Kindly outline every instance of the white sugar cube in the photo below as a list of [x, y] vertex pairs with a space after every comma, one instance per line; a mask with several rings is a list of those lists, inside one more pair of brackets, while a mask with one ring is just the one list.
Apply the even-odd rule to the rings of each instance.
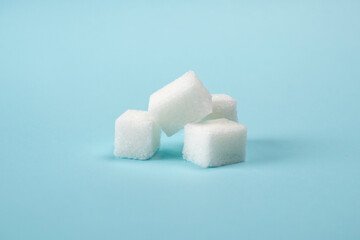
[[202, 167], [214, 167], [245, 161], [247, 128], [246, 126], [223, 118], [221, 119], [209, 120], [204, 122], [187, 124], [184, 131], [184, 139], [183, 158], [196, 164]]
[[238, 122], [237, 113], [237, 101], [233, 98], [228, 95], [224, 94], [212, 94], [212, 113], [211, 113], [202, 120], [209, 120], [214, 119], [225, 118], [234, 121]]
[[212, 112], [212, 106], [211, 95], [193, 71], [189, 71], [182, 76], [154, 93], [150, 97], [148, 111], [153, 115], [155, 120], [160, 126], [167, 136], [171, 136], [183, 128], [186, 124], [200, 120]]
[[116, 119], [115, 126], [115, 146], [114, 155], [125, 158], [142, 159], [148, 159], [152, 157], [159, 147], [160, 143], [161, 131], [159, 126], [155, 122], [149, 113], [145, 111], [129, 110]]

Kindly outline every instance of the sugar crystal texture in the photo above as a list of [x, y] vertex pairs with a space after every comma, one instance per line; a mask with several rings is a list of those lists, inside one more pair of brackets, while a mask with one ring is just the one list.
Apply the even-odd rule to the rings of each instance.
[[224, 118], [237, 122], [238, 121], [237, 114], [237, 101], [233, 98], [228, 95], [224, 94], [212, 94], [212, 113], [211, 113], [203, 119], [204, 121], [213, 119]]
[[160, 146], [161, 129], [155, 122], [150, 114], [146, 111], [128, 110], [115, 120], [115, 144], [114, 155], [124, 158], [143, 159], [147, 159], [151, 158]]
[[247, 130], [246, 126], [223, 118], [221, 119], [209, 120], [204, 122], [187, 124], [184, 131], [184, 137], [183, 158], [196, 164], [202, 167], [217, 167], [223, 165], [231, 164], [244, 161], [246, 153], [246, 142]]
[[153, 115], [155, 120], [160, 126], [167, 136], [171, 136], [183, 128], [186, 124], [200, 120], [212, 112], [212, 106], [211, 95], [193, 71], [189, 71], [179, 78], [170, 83], [154, 93], [150, 97], [148, 111]]

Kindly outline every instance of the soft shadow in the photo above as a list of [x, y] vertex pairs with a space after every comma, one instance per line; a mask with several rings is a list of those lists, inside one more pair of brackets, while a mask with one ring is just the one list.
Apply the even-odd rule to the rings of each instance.
[[[243, 164], [250, 165], [259, 165], [272, 164], [283, 161], [289, 162], [290, 161], [295, 160], [299, 157], [303, 157], [307, 156], [316, 150], [316, 144], [304, 139], [281, 139], [277, 138], [273, 139], [267, 138], [262, 138], [260, 139], [248, 139], [246, 150], [246, 162], [239, 164], [233, 164], [220, 167], [221, 168], [232, 168], [236, 166], [243, 166]], [[168, 142], [163, 144], [153, 157], [147, 160], [148, 162], [153, 160], [157, 161], [176, 160], [183, 161], [182, 154], [183, 142]], [[102, 159], [108, 161], [132, 160], [133, 159], [119, 158], [113, 155], [111, 150], [101, 156]], [[192, 166], [194, 164], [190, 163], [188, 164]], [[185, 164], [184, 166], [189, 166]]]
[[[179, 160], [183, 160], [182, 155], [183, 142], [178, 143], [176, 142], [172, 142], [170, 143], [164, 144], [164, 146], [159, 146], [161, 147], [159, 148], [152, 158], [144, 160], [146, 161], [151, 160], [175, 160], [175, 159]], [[103, 160], [110, 161], [131, 160], [135, 160], [133, 159], [116, 157], [112, 152], [111, 148], [108, 153], [104, 154], [101, 154], [101, 159]]]
[[[101, 159], [107, 161], [116, 161], [114, 162], [123, 161], [130, 161], [135, 159], [125, 158], [123, 158], [115, 156], [113, 153], [109, 153], [111, 154], [105, 154], [101, 156]], [[147, 159], [145, 160], [140, 160], [142, 161], [146, 161]]]
[[110, 161], [114, 161], [118, 159], [120, 159], [116, 157], [113, 153], [108, 153], [110, 154], [105, 154], [100, 157], [104, 160]]
[[163, 146], [161, 146], [159, 150], [157, 152], [151, 159], [152, 160], [162, 160], [175, 159], [182, 160], [182, 153], [183, 143], [170, 143], [172, 144], [167, 144]]
[[289, 161], [298, 157], [308, 155], [309, 151], [307, 141], [303, 140], [287, 139], [248, 139], [247, 145], [246, 162], [259, 164], [265, 164], [272, 163], [280, 161]]

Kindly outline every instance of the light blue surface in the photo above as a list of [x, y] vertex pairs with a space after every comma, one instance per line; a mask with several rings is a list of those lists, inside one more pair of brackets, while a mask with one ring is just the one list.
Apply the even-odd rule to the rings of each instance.
[[[170, 2], [66, 1], [0, 1], [0, 239], [229, 239], [360, 239], [360, 116], [359, 112], [360, 94], [360, 1], [303, 1], [296, 3], [281, 1], [218, 2], [198, 1]], [[119, 160], [112, 157], [114, 120], [127, 109], [147, 109], [148, 95], [190, 69], [194, 70], [212, 93], [226, 93], [238, 99], [239, 120], [248, 126], [247, 162], [214, 169], [202, 169], [181, 159], [182, 133], [170, 138], [163, 135], [161, 149], [153, 159], [148, 161]]]

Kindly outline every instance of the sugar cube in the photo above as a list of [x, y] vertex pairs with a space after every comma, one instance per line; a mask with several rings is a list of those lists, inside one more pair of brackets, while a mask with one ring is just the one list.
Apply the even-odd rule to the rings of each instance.
[[211, 95], [193, 71], [189, 71], [182, 76], [162, 88], [151, 95], [148, 108], [149, 113], [153, 115], [155, 120], [160, 126], [167, 136], [171, 136], [183, 128], [186, 124], [200, 120], [212, 112], [212, 106]]
[[151, 158], [160, 146], [161, 129], [155, 122], [150, 114], [146, 111], [128, 110], [115, 120], [115, 146], [114, 155], [124, 158], [143, 159], [147, 159]]
[[212, 94], [212, 113], [211, 113], [203, 119], [204, 121], [213, 119], [224, 118], [237, 122], [238, 121], [237, 114], [237, 101], [233, 98], [228, 95], [224, 94]]
[[246, 126], [230, 120], [224, 118], [220, 119], [210, 120], [197, 123], [191, 123], [186, 125], [184, 131], [184, 137], [183, 158], [196, 164], [202, 167], [215, 167], [244, 161], [246, 152], [246, 142], [247, 130]]

